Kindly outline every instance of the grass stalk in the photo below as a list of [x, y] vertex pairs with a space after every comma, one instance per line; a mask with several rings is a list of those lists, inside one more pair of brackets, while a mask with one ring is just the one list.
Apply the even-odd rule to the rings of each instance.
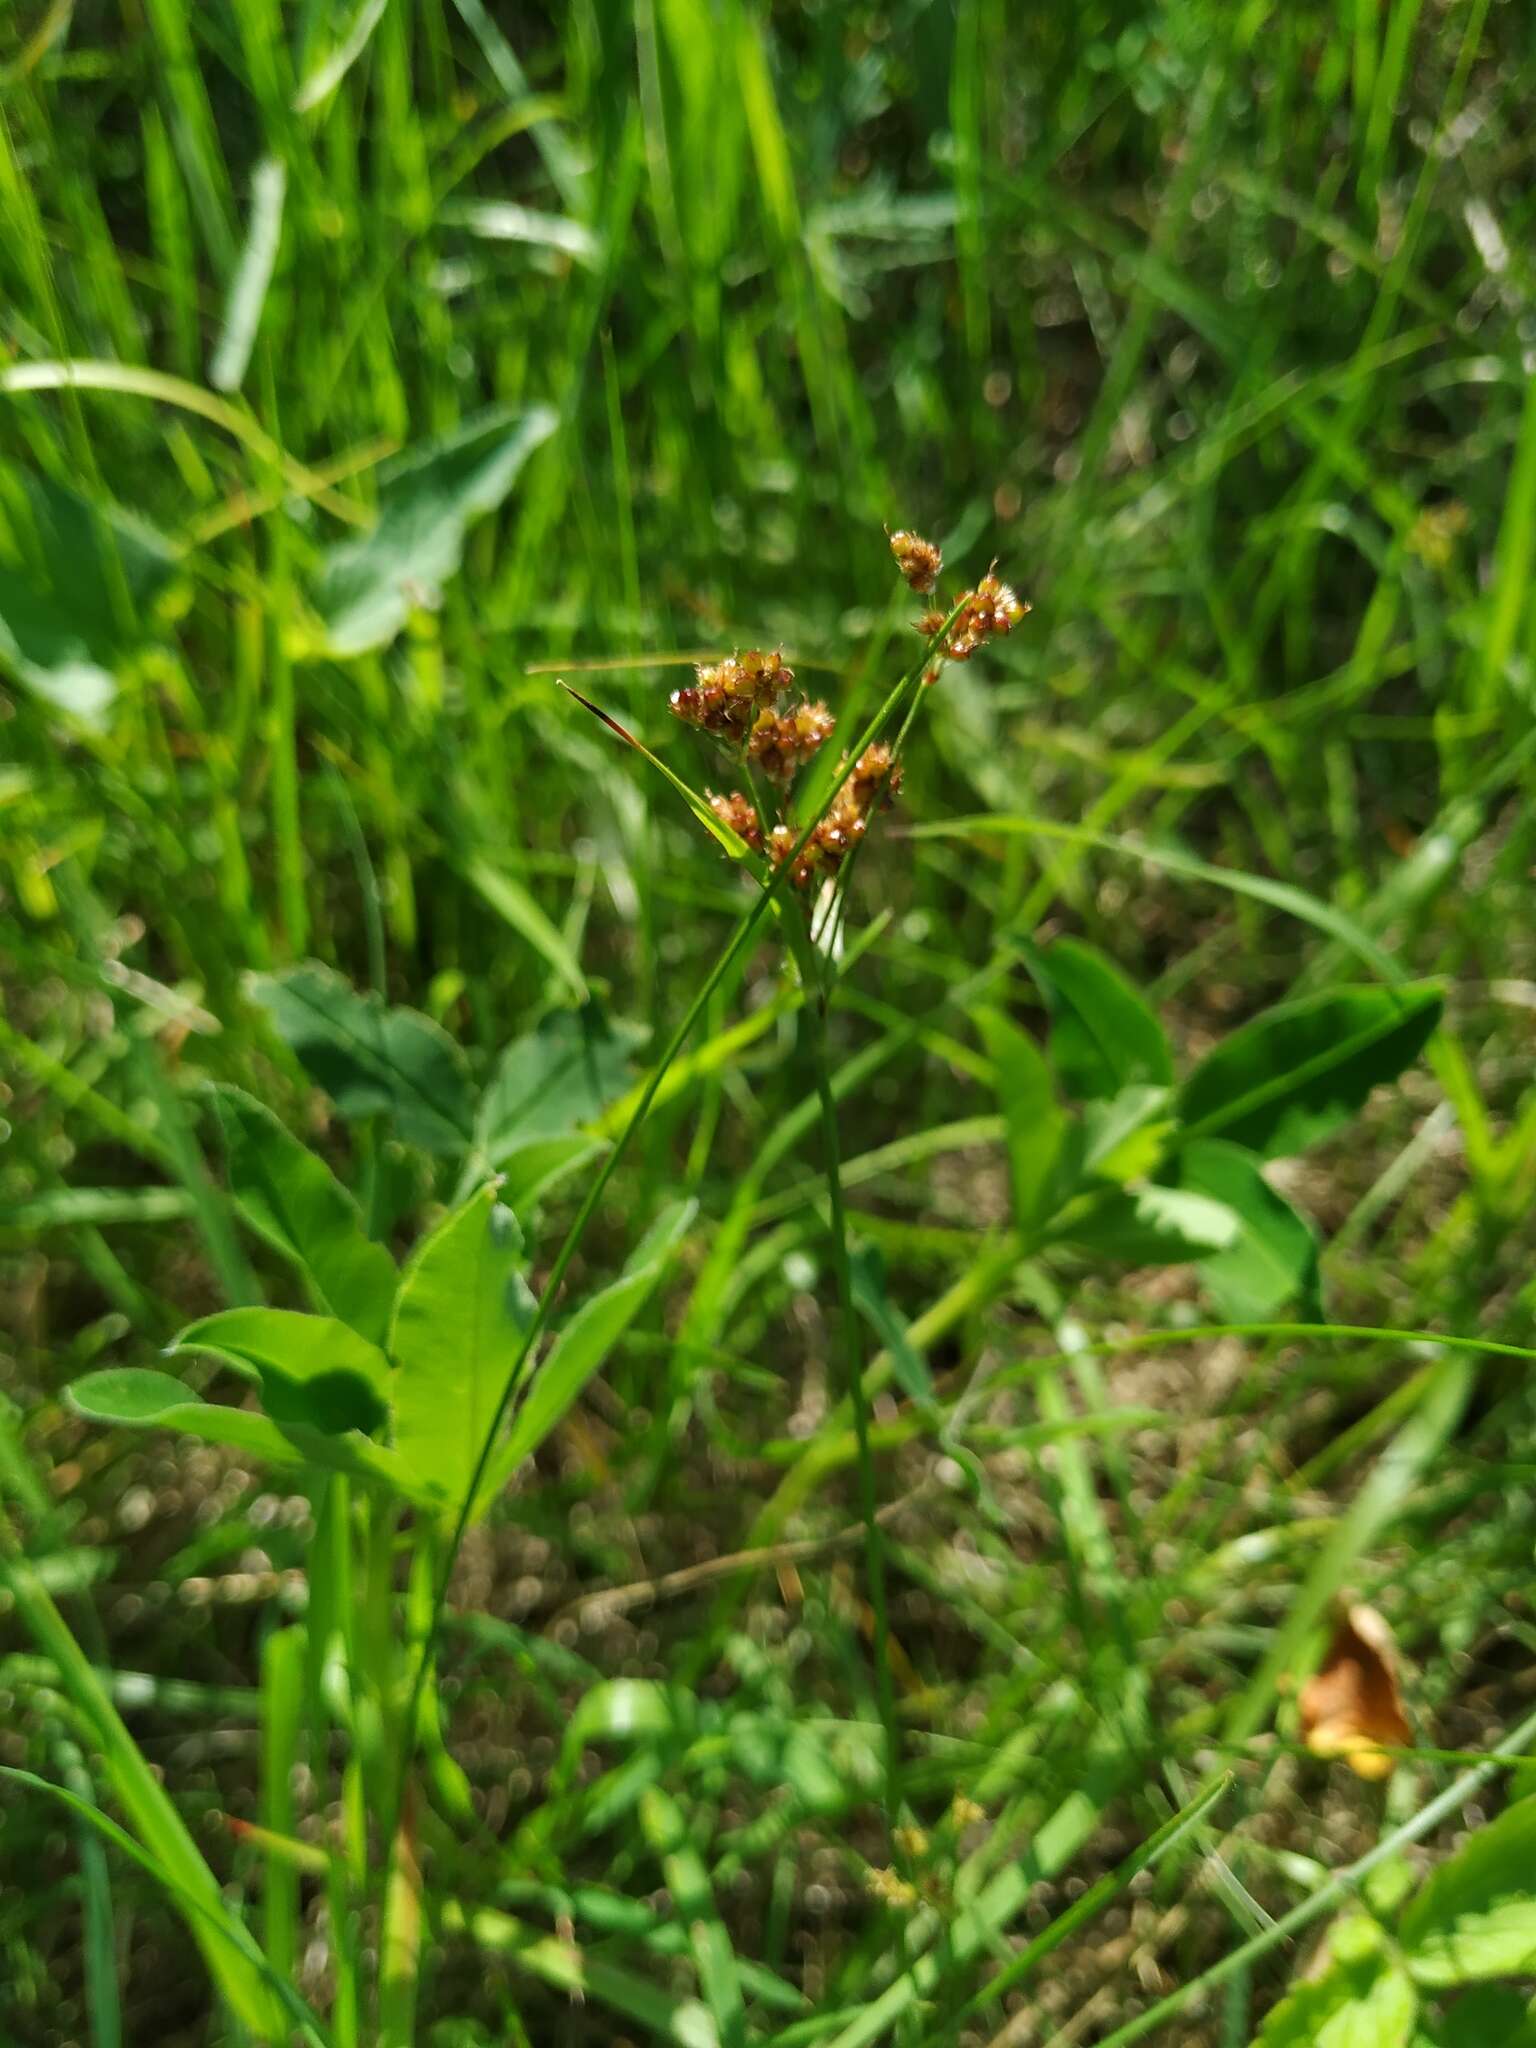
[[854, 1429], [859, 1501], [864, 1530], [864, 1554], [872, 1623], [872, 1642], [876, 1695], [884, 1739], [885, 1763], [884, 1799], [888, 1825], [894, 1830], [901, 1815], [901, 1748], [892, 1681], [884, 1535], [878, 1517], [878, 1498], [868, 1396], [865, 1388], [862, 1325], [853, 1298], [848, 1222], [842, 1180], [838, 1114], [830, 1083], [828, 1032], [829, 997], [806, 916], [798, 908], [786, 922], [793, 933], [802, 975], [809, 978], [804, 1009], [808, 1053], [818, 1097], [823, 1160], [830, 1214], [829, 1238], [838, 1306], [846, 1392]]

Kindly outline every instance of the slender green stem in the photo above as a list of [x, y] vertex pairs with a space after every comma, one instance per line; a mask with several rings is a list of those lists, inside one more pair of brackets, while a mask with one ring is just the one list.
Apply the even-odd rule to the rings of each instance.
[[[875, 1467], [871, 1444], [869, 1403], [865, 1390], [861, 1329], [853, 1298], [847, 1222], [841, 1175], [837, 1109], [830, 1083], [826, 1025], [828, 1008], [827, 989], [812, 979], [804, 1012], [820, 1110], [824, 1170], [830, 1207], [830, 1240], [841, 1327], [848, 1401], [852, 1412], [870, 1606], [873, 1619], [873, 1657], [877, 1700], [885, 1739], [885, 1801], [888, 1824], [894, 1829], [900, 1818], [901, 1751], [891, 1674], [884, 1538], [879, 1522]], [[797, 916], [791, 921], [803, 976], [818, 977], [818, 959], [807, 922]]]

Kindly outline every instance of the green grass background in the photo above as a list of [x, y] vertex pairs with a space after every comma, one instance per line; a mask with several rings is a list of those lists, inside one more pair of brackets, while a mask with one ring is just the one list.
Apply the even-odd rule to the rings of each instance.
[[[0, 16], [0, 1023], [7, 1490], [49, 1505], [60, 1574], [102, 1659], [151, 1678], [144, 1741], [194, 1815], [237, 1804], [268, 1599], [220, 1583], [303, 1566], [303, 1526], [249, 1474], [80, 1429], [57, 1396], [85, 1362], [144, 1361], [186, 1317], [257, 1286], [202, 1151], [196, 1083], [233, 1078], [315, 1133], [321, 1113], [242, 991], [245, 973], [313, 955], [439, 1018], [481, 1064], [584, 983], [647, 1030], [675, 1021], [740, 909], [730, 873], [677, 805], [553, 686], [558, 667], [700, 781], [719, 772], [665, 714], [678, 657], [781, 642], [810, 688], [856, 719], [912, 652], [881, 523], [940, 538], [959, 580], [997, 559], [1036, 610], [1010, 639], [933, 690], [903, 794], [908, 821], [993, 812], [1099, 836], [908, 840], [894, 820], [859, 877], [859, 918], [890, 912], [835, 1021], [848, 1155], [874, 1158], [855, 1202], [904, 1316], [935, 1321], [935, 1366], [997, 1369], [1048, 1349], [1064, 1318], [1095, 1339], [1197, 1313], [1187, 1290], [1078, 1270], [968, 1296], [1002, 1192], [970, 1003], [1014, 973], [1019, 932], [1078, 931], [1150, 986], [1186, 1059], [1263, 1002], [1340, 976], [1337, 945], [1279, 909], [1157, 863], [1158, 845], [1309, 891], [1451, 991], [1436, 1058], [1293, 1184], [1328, 1237], [1329, 1304], [1342, 1321], [1529, 1338], [1533, 990], [1531, 744], [1536, 445], [1532, 14], [1510, 0], [818, 5], [391, 0], [358, 8], [261, 0], [20, 0]], [[1403, 1345], [1225, 1342], [1024, 1380], [998, 1407], [1001, 1521], [892, 1457], [898, 1633], [919, 1787], [1001, 1801], [1048, 1875], [1104, 1869], [1196, 1782], [1287, 1613], [1348, 1581], [1376, 1595], [1402, 1630], [1424, 1728], [1453, 1750], [1503, 1725], [1529, 1662], [1532, 1410], [1517, 1371], [1487, 1366], [1454, 1397]], [[812, 1112], [767, 954], [645, 1134], [585, 1265], [600, 1275], [678, 1185], [702, 1203], [692, 1262], [536, 1489], [471, 1561], [467, 1595], [493, 1632], [464, 1654], [462, 1739], [505, 1826], [538, 1808], [572, 1686], [624, 1671], [737, 1689], [772, 1729], [871, 1719], [855, 1586], [831, 1554], [786, 1605], [769, 1575], [743, 1607], [706, 1589], [575, 1644], [555, 1617], [588, 1585], [651, 1578], [737, 1549], [828, 1396]], [[1226, 1840], [1232, 1887], [1169, 1876], [1074, 1948], [1020, 2042], [1094, 2039], [1287, 1904], [1323, 1824], [1341, 1850], [1409, 1812], [1443, 1765], [1400, 1774], [1386, 1800], [1280, 1752], [1244, 1766]], [[890, 1929], [844, 1864], [836, 1802], [776, 1819], [773, 1771], [682, 1776], [740, 1947], [833, 2009], [881, 1984]], [[555, 427], [387, 648], [338, 657], [320, 631], [324, 555], [368, 520], [382, 469], [491, 407], [552, 407]], [[81, 2039], [79, 1877], [70, 1843], [9, 1801], [0, 1861], [46, 1874], [0, 1903], [13, 2039]], [[539, 2042], [611, 2040], [611, 2023], [444, 1947], [432, 2041], [512, 2040], [525, 1994]], [[179, 1934], [149, 1886], [120, 1876], [130, 2041], [223, 2038], [167, 1964]], [[641, 1894], [661, 1881], [642, 1843], [580, 1809], [563, 1867]], [[1239, 2045], [1285, 1975], [1275, 1956], [1168, 2038]], [[93, 721], [77, 718], [35, 656], [62, 621], [116, 687]], [[381, 1213], [417, 1217], [433, 1190], [385, 1146], [358, 1162]], [[1120, 1407], [1157, 1412], [1041, 1464], [1032, 1426]], [[16, 1666], [7, 1761], [47, 1760], [51, 1708]], [[836, 1461], [787, 1530], [832, 1536], [852, 1514]], [[957, 1966], [943, 2039], [991, 2041], [1005, 2013], [955, 2018], [975, 1983]], [[495, 1661], [515, 1635], [525, 1694]]]

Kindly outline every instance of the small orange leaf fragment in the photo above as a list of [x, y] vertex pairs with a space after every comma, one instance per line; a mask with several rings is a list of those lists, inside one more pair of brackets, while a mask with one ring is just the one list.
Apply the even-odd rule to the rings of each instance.
[[1301, 1687], [1298, 1702], [1303, 1740], [1315, 1755], [1344, 1757], [1358, 1776], [1371, 1781], [1385, 1780], [1396, 1766], [1388, 1749], [1405, 1746], [1412, 1739], [1398, 1684], [1395, 1645], [1388, 1625], [1374, 1609], [1361, 1603], [1343, 1609], [1321, 1666]]

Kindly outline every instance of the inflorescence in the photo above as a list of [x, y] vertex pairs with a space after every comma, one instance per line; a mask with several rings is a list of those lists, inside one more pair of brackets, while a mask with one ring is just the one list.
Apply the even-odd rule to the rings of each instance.
[[[836, 720], [823, 703], [787, 700], [794, 678], [780, 651], [749, 650], [697, 668], [695, 685], [673, 691], [669, 706], [676, 717], [732, 748], [784, 800], [796, 776], [834, 733]], [[781, 816], [772, 823], [760, 806], [759, 787], [707, 795], [712, 811], [750, 848], [780, 866], [793, 855], [792, 882], [806, 888], [814, 879], [834, 877], [865, 835], [872, 813], [899, 793], [902, 772], [889, 745], [877, 743], [864, 750], [804, 845], [799, 847], [802, 832]], [[915, 625], [929, 641], [943, 634], [924, 682], [936, 682], [943, 660], [964, 661], [993, 635], [1006, 635], [1031, 608], [995, 575], [995, 564], [978, 583], [947, 606], [932, 606]], [[905, 582], [920, 595], [934, 592], [943, 562], [939, 547], [915, 533], [903, 529], [889, 536], [892, 553]]]

